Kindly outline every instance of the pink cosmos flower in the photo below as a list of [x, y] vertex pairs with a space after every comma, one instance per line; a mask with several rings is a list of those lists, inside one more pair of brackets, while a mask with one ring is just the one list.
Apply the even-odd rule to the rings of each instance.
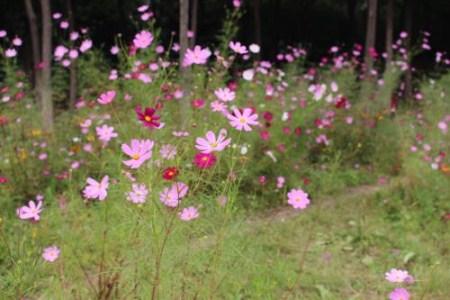
[[227, 87], [223, 88], [216, 89], [214, 93], [219, 100], [226, 102], [233, 101], [235, 98], [235, 92], [231, 90]]
[[212, 153], [197, 153], [194, 158], [194, 163], [198, 168], [203, 169], [211, 168], [216, 162], [217, 160], [216, 156]]
[[12, 41], [12, 44], [15, 46], [19, 47], [21, 46], [23, 42], [22, 41], [19, 37], [15, 37]]
[[86, 199], [97, 199], [100, 201], [104, 201], [107, 196], [107, 190], [109, 186], [109, 176], [105, 175], [100, 182], [97, 181], [92, 178], [89, 177], [87, 180], [87, 186], [83, 189], [83, 194]]
[[325, 134], [323, 134], [319, 135], [316, 139], [316, 143], [319, 144], [323, 144], [328, 146], [330, 142]]
[[292, 206], [294, 209], [298, 209], [302, 210], [309, 206], [310, 202], [310, 200], [308, 194], [306, 193], [301, 189], [293, 189], [287, 194], [288, 198], [288, 204]]
[[235, 8], [239, 8], [241, 5], [241, 0], [233, 0], [233, 5]]
[[392, 300], [408, 300], [410, 299], [410, 295], [408, 291], [406, 289], [402, 288], [395, 288], [389, 295], [389, 299]]
[[191, 207], [184, 208], [180, 213], [179, 211], [179, 218], [183, 221], [190, 221], [195, 219], [199, 217], [199, 213], [197, 208], [191, 206]]
[[112, 55], [116, 55], [118, 54], [120, 50], [118, 46], [115, 45], [111, 47], [110, 52]]
[[165, 205], [169, 207], [177, 207], [181, 199], [186, 196], [186, 195], [188, 191], [188, 186], [182, 182], [175, 182], [170, 188], [166, 187], [160, 194], [160, 201]]
[[277, 188], [280, 189], [284, 186], [285, 182], [285, 178], [282, 176], [278, 176], [277, 179]]
[[216, 100], [217, 101], [213, 101], [210, 105], [212, 111], [215, 112], [226, 112], [227, 108], [226, 104], [223, 103], [223, 102]]
[[42, 201], [36, 201], [38, 202], [30, 201], [29, 200], [28, 206], [23, 206], [18, 209], [17, 210], [17, 214], [20, 219], [24, 220], [31, 219], [29, 220], [39, 221], [40, 219], [40, 214], [42, 211]]
[[140, 32], [136, 34], [133, 40], [133, 45], [137, 48], [144, 49], [150, 46], [153, 40], [153, 34], [148, 31], [143, 30], [143, 31]]
[[163, 145], [160, 150], [160, 154], [164, 159], [169, 160], [173, 159], [176, 155], [177, 154], [177, 150], [176, 146], [169, 144], [165, 144], [167, 145]]
[[12, 58], [16, 56], [17, 54], [17, 53], [16, 49], [12, 48], [8, 48], [10, 49], [6, 49], [4, 53], [5, 53], [5, 57], [10, 58]]
[[217, 137], [217, 139], [213, 131], [208, 131], [205, 138], [201, 137], [197, 138], [196, 141], [196, 146], [195, 146], [200, 152], [205, 153], [210, 153], [215, 151], [219, 152], [223, 150], [230, 144], [231, 140], [231, 138], [226, 139], [227, 133], [226, 129], [221, 129]]
[[207, 48], [203, 48], [203, 49], [199, 46], [198, 45], [193, 48], [195, 49], [187, 49], [183, 60], [183, 67], [187, 67], [194, 64], [200, 64], [198, 65], [206, 64], [208, 59], [211, 55], [211, 51]]
[[116, 91], [112, 90], [105, 92], [101, 94], [97, 100], [98, 103], [102, 105], [106, 105], [112, 102], [116, 96]]
[[141, 204], [146, 202], [146, 198], [148, 194], [148, 190], [144, 184], [132, 184], [132, 189], [131, 191], [127, 193], [127, 200], [133, 203], [137, 204]]
[[142, 140], [132, 139], [130, 145], [122, 144], [121, 148], [123, 152], [132, 158], [129, 160], [123, 161], [123, 163], [133, 169], [137, 169], [145, 162], [152, 157], [152, 149], [154, 145], [153, 141], [148, 139], [146, 140]]
[[106, 144], [107, 143], [113, 138], [115, 138], [119, 135], [114, 131], [114, 127], [104, 124], [104, 125], [96, 127], [96, 132], [99, 139], [101, 141]]
[[248, 53], [247, 47], [243, 45], [239, 42], [236, 42], [230, 41], [229, 46], [235, 53], [243, 55]]
[[79, 50], [80, 48], [80, 52], [84, 53], [88, 51], [92, 46], [92, 40], [87, 39], [89, 40], [84, 40], [81, 44]]
[[238, 109], [237, 108], [232, 111], [234, 112], [230, 114], [229, 113], [227, 117], [230, 122], [230, 125], [234, 128], [240, 131], [244, 130], [245, 131], [250, 131], [253, 129], [249, 126], [252, 125], [258, 125], [258, 121], [257, 120], [258, 116], [252, 112], [252, 109], [248, 108], [244, 108], [242, 112]]
[[393, 268], [388, 272], [385, 273], [385, 279], [393, 283], [402, 283], [410, 276], [408, 272], [407, 271]]
[[60, 253], [60, 249], [56, 246], [51, 246], [44, 249], [42, 255], [43, 259], [48, 262], [53, 262], [59, 257]]

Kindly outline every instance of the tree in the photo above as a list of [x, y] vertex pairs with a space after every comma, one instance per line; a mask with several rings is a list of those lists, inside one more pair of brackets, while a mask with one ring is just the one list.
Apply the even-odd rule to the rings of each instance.
[[387, 55], [386, 59], [386, 63], [388, 66], [391, 62], [393, 57], [393, 48], [392, 48], [394, 25], [394, 0], [387, 0], [386, 9], [386, 37], [385, 46]]
[[371, 55], [371, 51], [375, 48], [376, 34], [377, 16], [377, 10], [378, 0], [368, 0], [367, 26], [366, 34], [365, 51], [365, 58], [366, 78], [368, 74], [369, 75], [371, 70], [373, 66], [373, 60]]
[[38, 25], [37, 22], [37, 18], [31, 0], [25, 0], [25, 5], [26, 13], [29, 24], [30, 33], [32, 48], [32, 57], [33, 67], [32, 74], [33, 72], [34, 94], [38, 104], [41, 105], [40, 92], [41, 94], [41, 67], [40, 69], [41, 55], [40, 42]]
[[191, 13], [191, 18], [190, 22], [191, 30], [194, 34], [194, 35], [190, 40], [190, 45], [191, 49], [196, 43], [196, 41], [198, 26], [198, 0], [192, 0]]
[[53, 132], [53, 107], [51, 85], [51, 69], [52, 47], [52, 34], [51, 13], [50, 0], [41, 0], [42, 29], [42, 84], [40, 96], [41, 102], [41, 107], [43, 123], [43, 129], [47, 132]]

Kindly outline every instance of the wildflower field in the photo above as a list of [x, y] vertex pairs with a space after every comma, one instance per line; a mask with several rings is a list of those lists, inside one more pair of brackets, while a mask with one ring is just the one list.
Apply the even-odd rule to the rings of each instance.
[[[183, 50], [176, 39], [163, 44], [156, 18], [148, 4], [134, 9], [138, 29], [130, 39], [120, 37], [102, 53], [84, 28], [69, 29], [65, 14], [52, 11], [54, 37], [51, 61], [36, 65], [36, 70], [51, 70], [54, 117], [50, 127], [42, 102], [36, 101], [37, 90], [17, 57], [25, 42], [13, 32], [0, 31], [0, 299], [385, 299], [450, 299], [450, 143], [448, 129], [450, 125], [450, 57], [429, 45], [432, 34], [424, 31], [415, 46], [407, 47], [408, 33], [402, 31], [394, 41], [392, 61], [387, 62], [385, 53], [369, 50], [373, 68], [367, 69], [362, 45], [346, 46], [332, 45], [319, 62], [309, 61], [307, 47], [293, 46], [284, 48], [271, 60], [260, 59], [261, 45], [238, 42], [236, 22], [243, 16], [239, 0], [230, 7], [215, 45], [192, 45]], [[433, 56], [433, 65], [421, 76], [414, 76], [411, 98], [406, 97], [405, 77], [412, 57], [425, 53]], [[71, 68], [76, 63], [78, 96], [74, 105], [66, 104]]]

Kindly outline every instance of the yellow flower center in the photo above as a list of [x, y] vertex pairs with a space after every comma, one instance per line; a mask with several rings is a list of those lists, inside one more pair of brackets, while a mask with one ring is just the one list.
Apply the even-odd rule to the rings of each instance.
[[146, 122], [150, 122], [152, 119], [152, 117], [147, 115], [146, 115], [144, 119], [145, 119]]
[[240, 124], [241, 123], [242, 124], [246, 123], [246, 119], [242, 117], [239, 119]]
[[140, 155], [138, 154], [133, 154], [131, 157], [133, 158], [131, 159], [138, 160], [140, 159]]

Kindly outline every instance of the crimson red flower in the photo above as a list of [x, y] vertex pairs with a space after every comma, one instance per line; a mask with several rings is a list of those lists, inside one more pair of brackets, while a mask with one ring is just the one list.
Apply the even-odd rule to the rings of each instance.
[[137, 106], [135, 110], [138, 118], [143, 124], [146, 127], [152, 128], [156, 128], [160, 126], [160, 121], [159, 123], [160, 116], [156, 115], [156, 110], [147, 106], [143, 112], [140, 106]]
[[200, 109], [204, 107], [205, 105], [205, 101], [203, 99], [199, 98], [197, 99], [193, 99], [191, 103], [193, 108]]
[[163, 171], [163, 175], [162, 175], [165, 180], [171, 180], [175, 178], [179, 173], [178, 169], [175, 167], [168, 167]]
[[194, 158], [194, 163], [198, 168], [202, 169], [206, 169], [211, 167], [215, 164], [217, 160], [216, 156], [212, 153], [197, 153]]
[[8, 179], [6, 177], [2, 176], [0, 176], [0, 184], [4, 184], [8, 182]]
[[273, 114], [271, 112], [267, 111], [263, 113], [263, 118], [268, 122], [272, 122], [273, 118]]
[[302, 134], [302, 128], [301, 127], [297, 127], [297, 129], [296, 127], [294, 131], [296, 135], [297, 136], [301, 136]]

